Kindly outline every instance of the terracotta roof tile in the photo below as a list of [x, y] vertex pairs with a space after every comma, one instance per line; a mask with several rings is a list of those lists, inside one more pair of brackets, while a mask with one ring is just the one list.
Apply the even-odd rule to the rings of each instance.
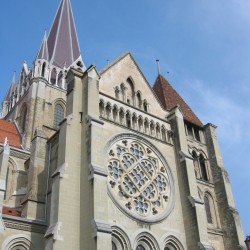
[[14, 123], [1, 119], [0, 120], [0, 143], [4, 143], [6, 136], [8, 140], [10, 146], [18, 148], [21, 148], [21, 137]]
[[166, 110], [169, 110], [174, 107], [174, 106], [179, 105], [182, 112], [185, 120], [200, 127], [203, 127], [203, 124], [188, 105], [183, 99], [171, 85], [162, 75], [158, 75], [158, 76], [154, 84], [153, 89], [158, 97], [163, 106]]

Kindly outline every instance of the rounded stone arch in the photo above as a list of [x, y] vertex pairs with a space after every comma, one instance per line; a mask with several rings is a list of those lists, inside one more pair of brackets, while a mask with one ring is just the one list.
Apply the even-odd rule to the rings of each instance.
[[140, 114], [138, 117], [138, 130], [141, 132], [143, 132], [143, 122], [144, 124], [143, 118]]
[[31, 242], [30, 237], [26, 236], [28, 235], [21, 234], [17, 234], [9, 237], [5, 239], [2, 245], [2, 250], [34, 250], [36, 249], [33, 243]]
[[122, 106], [119, 110], [119, 123], [122, 125], [124, 125], [125, 121], [124, 123], [125, 119], [125, 111], [123, 107]]
[[159, 244], [158, 243], [156, 239], [150, 232], [146, 231], [140, 231], [142, 232], [138, 233], [134, 240], [133, 245], [133, 249], [138, 250], [142, 249], [149, 250], [160, 250]]
[[66, 108], [66, 102], [61, 98], [57, 98], [52, 101], [53, 107], [53, 127], [57, 129], [59, 128], [59, 125], [61, 121], [65, 118]]
[[[208, 188], [207, 187], [204, 191], [203, 195], [204, 199], [204, 205], [206, 212], [206, 214], [208, 222], [209, 223], [209, 211], [211, 215], [212, 222], [210, 222], [210, 224], [215, 225], [213, 226], [219, 227], [220, 225], [218, 213], [216, 202], [216, 197], [212, 194]], [[208, 200], [206, 200], [207, 197]], [[207, 202], [208, 201], [208, 204]]]
[[115, 246], [117, 250], [130, 250], [132, 249], [130, 240], [128, 236], [125, 232], [124, 230], [117, 226], [112, 226], [112, 242]]
[[118, 122], [118, 117], [119, 109], [117, 105], [115, 103], [112, 108], [113, 120], [114, 122]]
[[141, 109], [142, 107], [142, 94], [140, 90], [137, 90], [135, 94], [136, 102], [137, 107]]
[[109, 120], [111, 120], [112, 108], [112, 104], [108, 101], [105, 106], [106, 119], [107, 118]]
[[126, 81], [127, 88], [126, 95], [127, 99], [126, 102], [131, 105], [134, 105], [135, 88], [135, 85], [132, 77], [130, 76], [129, 76]]
[[7, 171], [6, 182], [6, 189], [5, 200], [7, 201], [11, 198], [14, 191], [14, 184], [15, 180], [14, 171], [18, 170], [17, 164], [13, 158], [11, 156], [9, 159]]
[[163, 240], [161, 240], [162, 244], [161, 242], [162, 249], [160, 250], [184, 250], [183, 244], [181, 242], [176, 236], [172, 235], [166, 235], [168, 236], [164, 236]]
[[99, 112], [101, 117], [104, 117], [104, 115], [105, 103], [103, 99], [100, 99], [99, 104]]

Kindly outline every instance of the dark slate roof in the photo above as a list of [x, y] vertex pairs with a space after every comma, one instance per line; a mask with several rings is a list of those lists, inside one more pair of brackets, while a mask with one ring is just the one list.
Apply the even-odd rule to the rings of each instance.
[[49, 59], [48, 48], [47, 41], [47, 37], [46, 32], [45, 32], [43, 40], [41, 46], [37, 55], [36, 59], [43, 59], [48, 61]]
[[168, 110], [172, 109], [174, 106], [179, 105], [180, 108], [183, 114], [185, 120], [191, 123], [200, 127], [203, 127], [203, 124], [188, 105], [183, 99], [171, 85], [163, 76], [159, 74], [154, 84], [153, 89], [165, 109]]
[[21, 137], [14, 123], [13, 123], [9, 121], [3, 120], [5, 119], [0, 119], [0, 143], [4, 143], [6, 136], [8, 140], [10, 146], [18, 148], [21, 148]]
[[50, 31], [47, 39], [49, 59], [53, 65], [62, 68], [65, 66], [68, 67], [77, 60], [80, 56], [80, 50], [76, 30], [72, 10], [70, 0], [62, 0], [58, 9]]

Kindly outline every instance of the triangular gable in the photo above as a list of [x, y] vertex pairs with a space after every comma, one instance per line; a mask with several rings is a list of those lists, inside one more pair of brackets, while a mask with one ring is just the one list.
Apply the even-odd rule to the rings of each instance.
[[154, 92], [155, 92], [165, 109], [168, 110], [172, 109], [174, 106], [179, 105], [182, 112], [185, 120], [200, 127], [203, 127], [203, 124], [188, 105], [183, 99], [171, 85], [162, 75], [158, 75], [158, 76], [153, 87]]
[[10, 146], [18, 148], [21, 148], [21, 137], [14, 123], [1, 119], [0, 120], [0, 143], [4, 144], [6, 136], [8, 141], [8, 142]]
[[135, 89], [135, 93], [140, 92], [143, 102], [145, 99], [149, 106], [149, 113], [155, 114], [159, 113], [166, 115], [166, 110], [165, 112], [164, 107], [152, 89], [150, 85], [142, 72], [133, 57], [130, 52], [126, 52], [104, 68], [99, 73], [101, 77], [100, 84], [100, 92], [108, 95], [115, 98], [115, 89], [120, 87], [122, 83], [125, 83], [128, 78], [132, 79]]

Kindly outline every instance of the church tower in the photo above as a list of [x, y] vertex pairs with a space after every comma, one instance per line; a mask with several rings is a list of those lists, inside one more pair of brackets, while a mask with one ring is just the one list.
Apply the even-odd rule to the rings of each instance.
[[93, 64], [85, 68], [81, 55], [70, 0], [61, 0], [49, 33], [45, 33], [31, 69], [24, 61], [18, 81], [14, 75], [4, 99], [0, 128], [0, 247], [5, 250], [21, 249], [54, 250], [70, 249], [93, 250], [229, 250], [244, 249], [244, 239], [239, 216], [234, 204], [229, 178], [223, 164], [216, 136], [216, 126], [210, 123], [205, 126], [188, 105], [165, 78], [159, 73], [152, 88], [130, 53], [126, 52], [99, 72]]

